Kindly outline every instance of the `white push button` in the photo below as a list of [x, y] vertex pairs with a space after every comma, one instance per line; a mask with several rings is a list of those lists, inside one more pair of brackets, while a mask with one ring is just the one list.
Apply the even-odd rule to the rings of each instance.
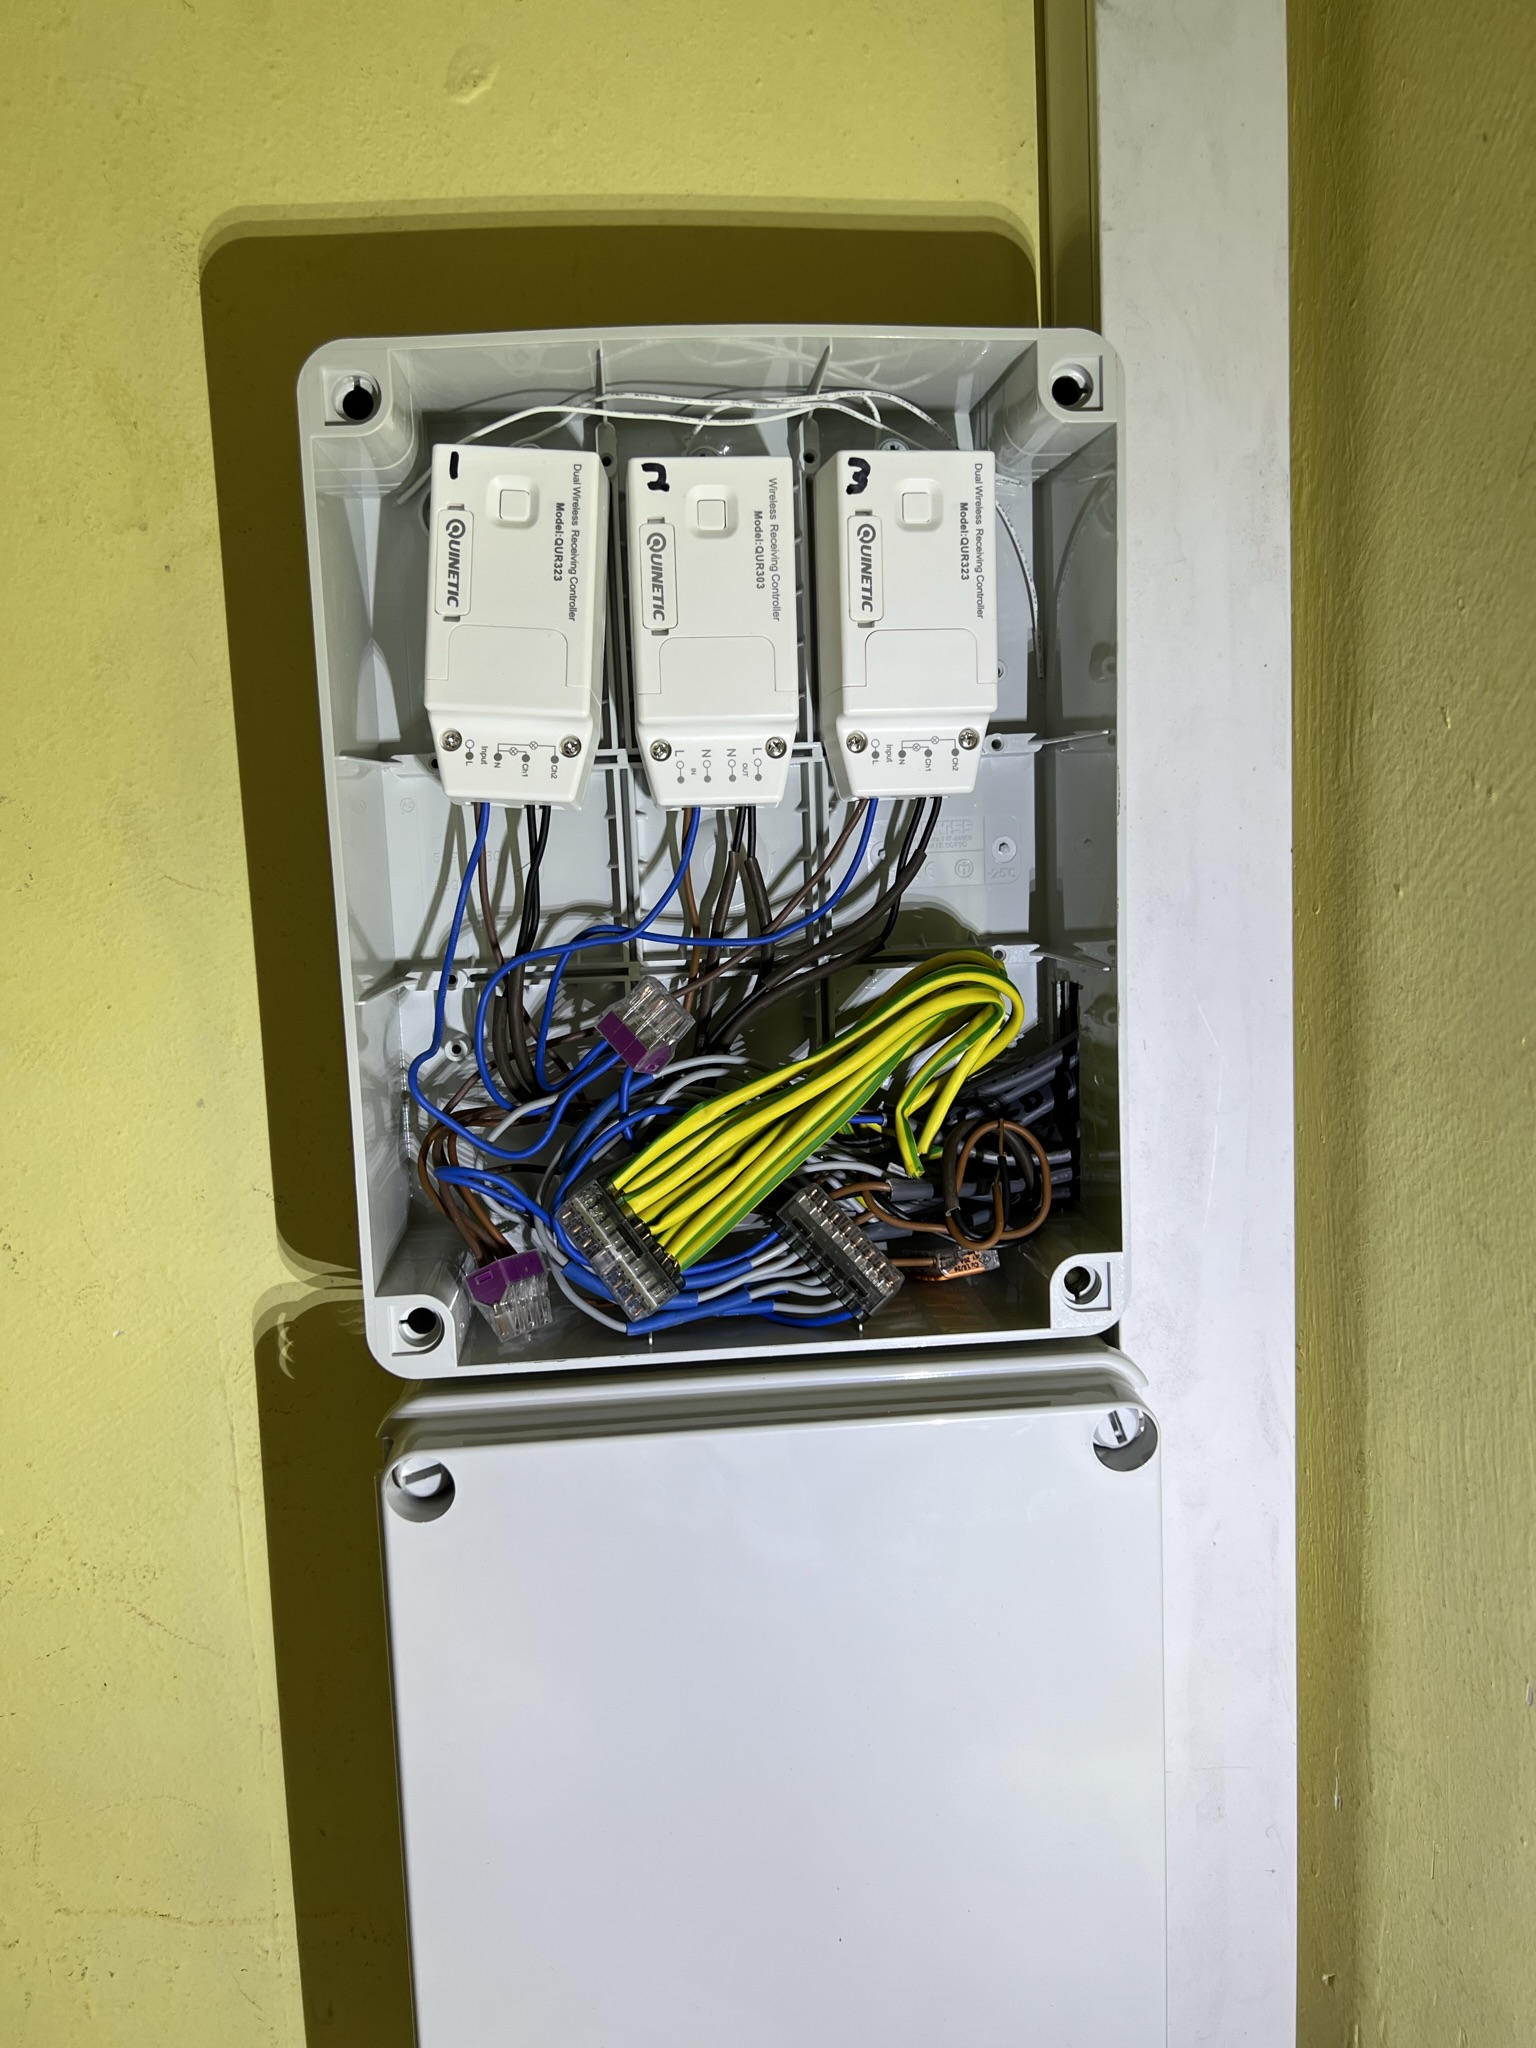
[[533, 516], [533, 492], [530, 486], [514, 486], [501, 489], [499, 496], [499, 518], [502, 523], [521, 526], [531, 524]]
[[901, 495], [901, 520], [903, 525], [910, 528], [927, 528], [933, 521], [932, 494], [927, 489], [907, 489]]
[[727, 527], [727, 507], [724, 498], [700, 497], [695, 500], [695, 529], [702, 533], [723, 533]]

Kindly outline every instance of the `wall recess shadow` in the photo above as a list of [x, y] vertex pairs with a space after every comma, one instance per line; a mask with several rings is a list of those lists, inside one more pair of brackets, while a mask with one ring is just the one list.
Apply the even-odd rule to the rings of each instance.
[[324, 1303], [265, 1333], [256, 1344], [256, 1370], [278, 1693], [306, 2036], [313, 2048], [412, 2048], [413, 2028], [377, 1517], [378, 1424], [400, 1389], [375, 1365], [358, 1332], [356, 1307]]
[[[202, 270], [202, 306], [235, 726], [256, 961], [276, 1224], [297, 1264], [356, 1269], [356, 1224], [295, 403], [298, 372], [315, 348], [342, 337], [646, 324], [782, 323], [1033, 326], [1037, 285], [1027, 250], [995, 224], [754, 218], [749, 214], [678, 220], [591, 216], [489, 224], [270, 223], [225, 234]], [[275, 1334], [256, 1343], [279, 1692], [306, 2022], [312, 2047], [405, 2048], [411, 2027], [374, 1491], [377, 1422], [399, 1392], [334, 1308], [315, 1308], [290, 1325], [285, 1371]]]

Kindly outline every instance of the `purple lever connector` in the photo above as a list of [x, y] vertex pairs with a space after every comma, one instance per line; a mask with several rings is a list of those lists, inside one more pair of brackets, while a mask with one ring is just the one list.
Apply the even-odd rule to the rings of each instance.
[[537, 1250], [510, 1255], [468, 1274], [465, 1283], [472, 1298], [483, 1307], [490, 1307], [500, 1302], [513, 1284], [540, 1278], [545, 1272], [544, 1262]]
[[654, 977], [646, 977], [619, 1004], [600, 1015], [595, 1028], [629, 1068], [638, 1073], [652, 1076], [662, 1071], [671, 1060], [679, 1043], [692, 1027], [692, 1016]]
[[650, 1047], [625, 1024], [617, 1012], [609, 1011], [597, 1020], [597, 1031], [619, 1055], [624, 1064], [638, 1072], [651, 1075], [661, 1072], [673, 1057], [674, 1047], [663, 1041]]

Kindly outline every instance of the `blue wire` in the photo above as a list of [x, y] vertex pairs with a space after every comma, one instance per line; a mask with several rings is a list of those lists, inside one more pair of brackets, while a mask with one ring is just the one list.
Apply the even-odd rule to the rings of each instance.
[[850, 1311], [841, 1310], [822, 1316], [787, 1316], [778, 1314], [770, 1302], [753, 1299], [744, 1292], [674, 1314], [670, 1305], [657, 1315], [627, 1324], [628, 1335], [639, 1335], [662, 1331], [668, 1328], [717, 1316], [737, 1316], [771, 1320], [785, 1327], [821, 1328], [856, 1320]]
[[420, 1067], [440, 1050], [446, 1028], [447, 983], [461, 933], [474, 873], [487, 839], [490, 819], [489, 804], [476, 806], [477, 824], [476, 834], [463, 874], [450, 927], [434, 1005], [434, 1032], [430, 1046], [414, 1061], [410, 1071], [413, 1082]]
[[[457, 895], [434, 1000], [434, 1026], [430, 1044], [412, 1061], [407, 1075], [410, 1094], [423, 1110], [490, 1157], [517, 1164], [536, 1156], [552, 1138], [570, 1101], [597, 1077], [620, 1063], [617, 1054], [593, 1049], [571, 1072], [536, 1143], [520, 1152], [497, 1146], [469, 1129], [426, 1096], [418, 1079], [424, 1066], [441, 1051], [445, 1034], [448, 984], [463, 925], [474, 874], [489, 835], [490, 805], [476, 806], [476, 832]], [[699, 1320], [737, 1316], [764, 1317], [792, 1327], [819, 1328], [854, 1319], [847, 1311], [820, 1317], [780, 1316], [767, 1301], [755, 1301], [746, 1287], [703, 1303], [693, 1293], [698, 1281], [731, 1279], [739, 1266], [745, 1279], [754, 1256], [775, 1240], [771, 1232], [751, 1254], [694, 1267], [678, 1300], [652, 1317], [627, 1324], [629, 1335], [647, 1334]], [[700, 815], [695, 811], [672, 882], [647, 917], [635, 928], [595, 927], [565, 947], [537, 950], [505, 962], [484, 989], [476, 1013], [476, 1055], [481, 1077], [494, 1101], [507, 1110], [514, 1106], [492, 1083], [484, 1061], [484, 1025], [490, 996], [499, 980], [520, 962], [552, 957], [558, 961], [540, 1020], [536, 1071], [540, 1072], [555, 991], [569, 957], [591, 945], [644, 936], [680, 887], [696, 842]], [[556, 1198], [555, 1209], [576, 1177], [605, 1145], [653, 1117], [675, 1113], [674, 1104], [659, 1104], [631, 1112], [630, 1095], [641, 1079], [627, 1067], [618, 1087], [584, 1121], [571, 1150], [597, 1125], [597, 1133], [569, 1170]], [[613, 1297], [569, 1241], [555, 1218], [506, 1177], [486, 1171], [445, 1166], [436, 1173], [439, 1181], [487, 1192], [514, 1209], [551, 1227], [576, 1268], [572, 1278]], [[773, 936], [775, 941], [793, 936], [833, 910], [853, 883], [868, 845], [876, 807], [872, 801], [850, 869], [823, 907]], [[732, 939], [661, 935], [658, 942], [685, 946], [757, 946], [761, 935]], [[617, 1102], [619, 1118], [604, 1127], [609, 1105]]]
[[557, 962], [545, 999], [536, 1040], [534, 1064], [537, 1085], [547, 1087], [544, 1063], [555, 995], [569, 959], [577, 953], [599, 944], [629, 941], [646, 933], [680, 889], [699, 835], [700, 812], [694, 810], [672, 880], [647, 916], [634, 928], [611, 924], [588, 927], [564, 946], [533, 949], [501, 963], [483, 989], [476, 1011], [475, 1044], [477, 1067], [491, 1098], [505, 1108], [512, 1106], [496, 1085], [485, 1054], [485, 1032], [490, 1002], [499, 982], [518, 966], [550, 958]]
[[[636, 926], [603, 925], [591, 927], [563, 946], [534, 949], [503, 962], [485, 984], [476, 1009], [475, 1052], [481, 1078], [493, 1100], [505, 1107], [512, 1106], [496, 1085], [485, 1054], [485, 1033], [491, 1000], [500, 981], [517, 967], [545, 960], [556, 961], [541, 1013], [535, 1048], [535, 1072], [539, 1085], [544, 1088], [544, 1058], [556, 994], [568, 962], [577, 953], [597, 945], [650, 937], [652, 943], [684, 950], [757, 948], [764, 944], [763, 934], [714, 937], [698, 934], [653, 933], [653, 925], [680, 888], [696, 843], [701, 813], [694, 812], [672, 880], [649, 914]], [[856, 850], [844, 874], [824, 904], [772, 935], [772, 945], [797, 935], [828, 916], [842, 901], [858, 877], [872, 834], [879, 804], [870, 801]]]
[[461, 1123], [448, 1112], [425, 1096], [414, 1077], [422, 1060], [430, 1056], [430, 1049], [413, 1064], [410, 1080], [411, 1092], [418, 1103], [433, 1117], [488, 1157], [509, 1164], [523, 1164], [535, 1158], [549, 1143], [563, 1118], [569, 1103], [584, 1090], [589, 1080], [620, 1062], [616, 1053], [586, 1076], [573, 1076], [552, 1106], [535, 1142], [520, 1151], [499, 1145]]
[[683, 1324], [720, 1316], [740, 1315], [754, 1312], [757, 1307], [746, 1290], [706, 1303], [689, 1305], [679, 1310], [670, 1303], [655, 1315], [628, 1323], [628, 1332], [632, 1335], [647, 1334]]
[[696, 948], [723, 949], [775, 945], [802, 932], [823, 919], [839, 905], [857, 879], [873, 830], [878, 803], [870, 799], [857, 848], [841, 880], [823, 904], [800, 919], [770, 934], [748, 934], [729, 937], [665, 933], [652, 935], [652, 942], [690, 951]]
[[[487, 840], [490, 820], [490, 805], [476, 806], [476, 832], [457, 895], [434, 1000], [434, 1027], [430, 1044], [413, 1060], [408, 1071], [408, 1088], [414, 1100], [430, 1116], [492, 1158], [515, 1165], [534, 1158], [548, 1144], [562, 1120], [568, 1105], [594, 1077], [620, 1064], [618, 1055], [609, 1051], [605, 1059], [598, 1048], [570, 1076], [535, 1143], [521, 1151], [497, 1146], [459, 1121], [426, 1095], [420, 1084], [421, 1069], [440, 1052], [445, 1037], [448, 984], [461, 935], [474, 874]], [[542, 1214], [535, 1204], [533, 1213]]]
[[628, 1117], [603, 1129], [568, 1167], [557, 1193], [553, 1206], [557, 1212], [569, 1189], [585, 1168], [610, 1142], [627, 1135], [642, 1122], [658, 1117], [677, 1113], [673, 1104], [656, 1104], [631, 1112]]
[[718, 1260], [693, 1265], [688, 1269], [690, 1282], [701, 1279], [726, 1279], [735, 1267], [754, 1258], [779, 1242], [778, 1232], [770, 1230], [746, 1250]]
[[504, 1204], [547, 1225], [551, 1220], [543, 1208], [514, 1183], [502, 1176], [470, 1169], [444, 1166], [436, 1171], [436, 1180], [452, 1185], [468, 1187], [491, 1195]]
[[568, 1156], [580, 1150], [599, 1129], [610, 1119], [617, 1096], [616, 1090], [603, 1097], [591, 1111], [568, 1142], [566, 1150]]
[[425, 1096], [420, 1086], [419, 1075], [424, 1065], [440, 1052], [446, 1029], [446, 1006], [449, 978], [461, 933], [475, 870], [486, 843], [490, 819], [489, 804], [476, 807], [477, 827], [473, 845], [465, 866], [451, 922], [434, 1002], [434, 1027], [431, 1042], [412, 1062], [407, 1077], [409, 1090], [416, 1102], [430, 1115], [447, 1123], [462, 1135], [469, 1135]]

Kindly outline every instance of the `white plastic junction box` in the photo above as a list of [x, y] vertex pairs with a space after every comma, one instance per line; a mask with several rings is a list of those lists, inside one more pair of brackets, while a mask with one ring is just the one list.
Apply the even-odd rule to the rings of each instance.
[[[1000, 527], [964, 714], [986, 735], [947, 784], [946, 801], [920, 874], [908, 890], [883, 976], [957, 944], [998, 954], [1027, 1000], [1023, 1050], [1070, 1042], [1076, 1124], [1069, 1197], [1042, 1230], [966, 1286], [910, 1286], [873, 1323], [838, 1333], [839, 1355], [1029, 1345], [1108, 1332], [1120, 1320], [1128, 1283], [1121, 1076], [1129, 997], [1120, 980], [1121, 841], [1117, 781], [1125, 666], [1119, 661], [1121, 388], [1114, 356], [1099, 337], [1078, 332], [822, 327], [608, 330], [340, 340], [316, 352], [298, 391], [360, 1219], [363, 1309], [376, 1358], [408, 1378], [814, 1355], [818, 1336], [756, 1322], [693, 1325], [655, 1337], [643, 1349], [563, 1305], [516, 1356], [501, 1350], [465, 1292], [460, 1244], [424, 1196], [415, 1171], [419, 1114], [408, 1104], [404, 1075], [429, 1039], [442, 953], [471, 829], [440, 650], [479, 619], [435, 612], [433, 451], [461, 450], [460, 477], [476, 490], [476, 552], [470, 566], [473, 608], [490, 573], [479, 547], [517, 545], [559, 500], [546, 478], [585, 478], [580, 636], [566, 608], [547, 629], [568, 635], [564, 695], [540, 695], [518, 716], [543, 748], [579, 737], [581, 750], [553, 761], [529, 749], [547, 797], [562, 799], [542, 877], [545, 942], [649, 909], [673, 873], [680, 814], [654, 794], [621, 537], [635, 520], [630, 463], [667, 465], [736, 502], [755, 533], [756, 497], [727, 483], [737, 458], [770, 459], [790, 501], [780, 507], [780, 619], [766, 621], [784, 699], [783, 798], [756, 808], [759, 860], [775, 900], [786, 900], [809, 879], [845, 816], [847, 787], [816, 700], [816, 613], [824, 598], [811, 559], [825, 541], [817, 474], [853, 457], [939, 486], [940, 527], [901, 528], [916, 539], [944, 528], [963, 477], [972, 506], [979, 461], [1029, 565], [1042, 615], [1037, 636], [1025, 576]], [[569, 408], [626, 393], [815, 394], [827, 404], [729, 427], [593, 419]], [[640, 942], [580, 956], [564, 983], [562, 1015], [588, 1022], [677, 958]], [[471, 1024], [489, 961], [468, 931], [445, 990], [450, 1025], [428, 1092], [446, 1094], [469, 1074]], [[874, 984], [863, 969], [808, 997], [800, 1020], [767, 1018], [747, 1050], [780, 1061]], [[884, 797], [864, 867], [838, 914], [854, 918], [878, 893], [898, 861], [911, 801]], [[494, 799], [488, 855], [499, 900], [516, 910], [523, 860], [518, 810]], [[1063, 362], [1101, 366], [1091, 406], [1065, 405], [1052, 395]], [[330, 400], [351, 379], [378, 391], [366, 421], [349, 422]], [[721, 860], [729, 811], [706, 811], [697, 857]], [[887, 553], [884, 629], [910, 579]], [[995, 710], [986, 719], [985, 628], [995, 631]], [[618, 495], [598, 561], [601, 475]], [[889, 394], [878, 426], [854, 390]], [[793, 709], [780, 671], [793, 626]], [[523, 785], [504, 747], [499, 787]], [[593, 694], [589, 650], [601, 647], [602, 689]], [[541, 405], [539, 417], [496, 429], [494, 422]]]

